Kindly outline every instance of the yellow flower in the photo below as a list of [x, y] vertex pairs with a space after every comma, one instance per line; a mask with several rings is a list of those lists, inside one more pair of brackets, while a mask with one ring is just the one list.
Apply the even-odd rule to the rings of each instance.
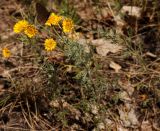
[[63, 31], [66, 33], [71, 32], [74, 26], [73, 21], [72, 20], [68, 18], [69, 19], [65, 19], [62, 24], [63, 26]]
[[25, 28], [24, 33], [30, 38], [31, 38], [37, 34], [38, 32], [36, 28], [34, 27], [36, 26], [30, 25], [29, 25]]
[[28, 26], [28, 22], [25, 20], [20, 20], [22, 21], [18, 21], [14, 26], [13, 29], [15, 33], [19, 33], [23, 31], [24, 31], [24, 29]]
[[45, 24], [46, 25], [50, 26], [53, 25], [59, 25], [57, 24], [61, 21], [62, 17], [54, 14], [55, 13], [51, 13], [51, 14]]
[[11, 56], [11, 53], [9, 49], [5, 47], [4, 49], [3, 47], [2, 53], [3, 57], [8, 58]]
[[50, 39], [46, 39], [44, 45], [46, 50], [49, 51], [53, 51], [51, 50], [55, 49], [56, 45], [57, 45], [56, 41], [54, 41], [51, 37]]

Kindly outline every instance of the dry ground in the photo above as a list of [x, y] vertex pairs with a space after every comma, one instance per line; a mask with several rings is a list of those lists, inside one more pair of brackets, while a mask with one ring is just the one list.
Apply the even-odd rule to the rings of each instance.
[[[5, 46], [11, 49], [14, 55], [6, 61], [1, 54], [0, 65], [0, 130], [48, 130], [79, 130], [130, 131], [160, 131], [160, 39], [160, 9], [158, 0], [152, 1], [143, 1], [133, 0], [131, 3], [125, 0], [121, 1], [89, 0], [84, 0], [80, 2], [77, 0], [69, 0], [67, 4], [64, 0], [51, 4], [43, 3], [49, 10], [53, 10], [67, 16], [71, 16], [76, 24], [76, 32], [80, 33], [77, 41], [81, 43], [84, 47], [87, 42], [92, 43], [94, 60], [91, 67], [98, 67], [97, 71], [93, 70], [92, 75], [93, 89], [82, 90], [81, 85], [74, 78], [76, 71], [69, 69], [66, 71], [62, 64], [69, 64], [65, 58], [54, 57], [64, 53], [58, 50], [54, 51], [51, 58], [43, 50], [44, 59], [38, 57], [35, 51], [27, 45], [25, 45], [18, 39], [18, 35], [13, 32], [13, 25], [20, 19], [25, 18], [34, 19], [34, 15], [38, 13], [34, 8], [34, 3], [27, 0], [1, 0], [0, 5], [0, 50]], [[135, 9], [138, 11], [140, 7], [142, 10], [133, 15], [126, 12], [125, 6], [128, 6], [134, 13], [134, 7], [139, 7]], [[56, 73], [56, 78], [49, 78], [50, 73], [54, 76], [52, 72]], [[41, 47], [43, 39], [36, 43]], [[44, 64], [44, 60], [49, 60], [49, 64]], [[50, 65], [55, 68], [50, 70]], [[47, 65], [46, 69], [41, 68]], [[43, 16], [40, 18], [43, 22]]]

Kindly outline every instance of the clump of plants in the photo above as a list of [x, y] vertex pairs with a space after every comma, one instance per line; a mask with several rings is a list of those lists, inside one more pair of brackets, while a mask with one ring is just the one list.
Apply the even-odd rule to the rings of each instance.
[[[66, 101], [75, 103], [76, 108], [80, 109], [82, 112], [86, 110], [86, 106], [88, 108], [88, 103], [100, 100], [101, 94], [104, 90], [105, 86], [104, 81], [98, 73], [97, 69], [98, 67], [94, 61], [93, 53], [91, 47], [86, 53], [84, 46], [78, 43], [76, 39], [74, 38], [76, 33], [75, 30], [75, 26], [73, 20], [64, 16], [61, 16], [54, 13], [51, 13], [46, 22], [42, 25], [37, 25], [24, 19], [19, 21], [14, 25], [13, 29], [16, 34], [18, 34], [18, 39], [28, 48], [35, 53], [36, 53], [35, 58], [40, 71], [44, 76], [40, 82], [43, 83], [37, 85], [29, 78], [26, 79], [24, 78], [20, 81], [15, 80], [13, 87], [17, 90], [18, 88], [20, 95], [21, 99], [32, 103], [31, 106], [35, 106], [33, 110], [37, 110], [38, 106], [33, 102], [41, 103], [40, 106], [42, 106], [42, 102], [38, 99], [46, 99], [43, 97], [38, 98], [41, 93], [50, 100], [48, 101], [59, 99], [66, 99]], [[14, 56], [14, 53], [7, 47], [3, 47], [2, 54], [6, 61]], [[64, 114], [65, 110], [54, 110], [54, 112], [58, 112], [56, 116], [58, 120], [61, 117], [58, 114]], [[66, 97], [70, 91], [72, 96]], [[44, 86], [43, 89], [35, 86]], [[64, 122], [64, 119], [60, 119], [60, 121]], [[48, 105], [44, 108], [49, 108]], [[31, 84], [25, 84], [25, 82], [29, 83]], [[24, 90], [19, 88], [23, 88], [25, 86]], [[63, 118], [67, 116], [67, 113]], [[95, 79], [95, 74], [97, 75]], [[45, 93], [42, 91], [46, 91]]]

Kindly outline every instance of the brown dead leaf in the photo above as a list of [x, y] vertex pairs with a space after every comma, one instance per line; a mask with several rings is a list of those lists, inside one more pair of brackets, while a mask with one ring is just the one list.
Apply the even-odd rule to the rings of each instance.
[[121, 49], [122, 51], [122, 46], [116, 44], [112, 44], [112, 40], [106, 40], [102, 38], [100, 39], [93, 40], [91, 41], [92, 45], [96, 46], [96, 50], [98, 54], [102, 56], [106, 56], [109, 52], [114, 53], [116, 53], [120, 51]]
[[113, 61], [111, 61], [109, 67], [110, 65], [110, 68], [114, 69], [117, 74], [121, 68], [121, 66]]

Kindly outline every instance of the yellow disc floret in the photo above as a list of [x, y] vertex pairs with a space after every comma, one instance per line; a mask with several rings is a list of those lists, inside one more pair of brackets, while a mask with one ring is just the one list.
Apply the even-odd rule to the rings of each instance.
[[25, 20], [21, 20], [19, 21], [15, 24], [13, 29], [15, 33], [19, 33], [23, 31], [24, 31], [24, 29], [28, 26], [28, 22]]
[[63, 31], [66, 33], [71, 32], [74, 26], [73, 21], [71, 19], [67, 18], [66, 20], [65, 18], [62, 24], [63, 26]]
[[56, 41], [51, 38], [50, 39], [46, 39], [44, 45], [46, 50], [49, 51], [53, 51], [51, 50], [55, 49], [56, 45], [57, 45]]
[[3, 47], [2, 53], [3, 57], [8, 58], [11, 56], [11, 53], [9, 49], [5, 47], [4, 49]]
[[45, 24], [46, 25], [50, 26], [53, 25], [58, 25], [62, 18], [61, 16], [56, 15], [53, 13], [51, 13], [48, 19]]
[[24, 33], [30, 38], [31, 38], [35, 36], [38, 32], [34, 25], [29, 25], [25, 28]]

